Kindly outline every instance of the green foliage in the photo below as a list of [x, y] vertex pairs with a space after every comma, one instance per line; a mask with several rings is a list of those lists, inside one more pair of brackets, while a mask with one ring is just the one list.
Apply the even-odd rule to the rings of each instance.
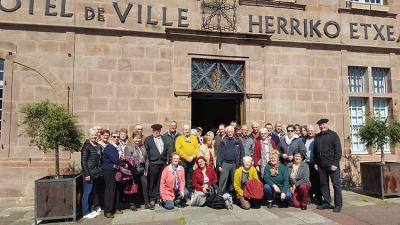
[[396, 120], [390, 120], [389, 123], [389, 128], [388, 126], [390, 140], [391, 144], [395, 144], [400, 143], [400, 122]]
[[368, 146], [366, 147], [377, 146], [379, 150], [380, 149], [389, 142], [388, 135], [387, 121], [386, 120], [382, 120], [374, 117], [370, 117], [368, 118], [367, 118], [365, 124], [360, 127], [359, 132], [358, 134], [362, 142], [363, 142]]
[[363, 142], [368, 146], [366, 147], [376, 146], [378, 150], [383, 150], [384, 146], [389, 143], [394, 144], [400, 143], [400, 123], [396, 120], [384, 120], [374, 117], [368, 117], [363, 125], [359, 128], [359, 132], [358, 134], [362, 142]]
[[30, 137], [30, 143], [36, 146], [41, 150], [45, 152], [52, 150], [58, 149], [59, 146], [63, 146], [65, 150], [74, 151], [79, 151], [81, 147], [81, 140], [82, 134], [76, 126], [76, 120], [74, 116], [62, 106], [46, 101], [36, 103], [28, 104], [21, 109], [21, 113], [24, 113], [24, 119], [22, 123], [25, 126], [24, 131], [24, 135]]

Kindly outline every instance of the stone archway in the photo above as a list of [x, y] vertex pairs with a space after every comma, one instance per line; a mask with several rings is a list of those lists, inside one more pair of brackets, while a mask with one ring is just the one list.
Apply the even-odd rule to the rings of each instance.
[[5, 60], [5, 63], [17, 64], [25, 67], [35, 72], [45, 80], [48, 84], [54, 91], [57, 95], [53, 97], [55, 97], [58, 103], [65, 103], [65, 100], [63, 101], [64, 98], [67, 93], [65, 93], [66, 89], [65, 85], [61, 81], [61, 80], [50, 71], [47, 65], [41, 63], [31, 58], [27, 58], [19, 55], [12, 52], [0, 49], [0, 58]]

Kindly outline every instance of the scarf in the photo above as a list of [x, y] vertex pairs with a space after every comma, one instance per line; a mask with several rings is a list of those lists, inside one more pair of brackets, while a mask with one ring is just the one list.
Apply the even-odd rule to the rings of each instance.
[[298, 138], [298, 136], [297, 134], [293, 135], [292, 139], [291, 137], [290, 139], [288, 136], [285, 136], [285, 141], [289, 146], [291, 144], [294, 139]]
[[178, 170], [179, 165], [176, 166], [176, 167], [171, 164], [170, 167], [172, 169], [172, 173], [174, 177], [174, 190], [177, 191], [179, 190], [179, 178], [177, 168]]
[[134, 166], [137, 168], [139, 168], [142, 163], [144, 163], [144, 158], [142, 150], [140, 146], [134, 145], [134, 149], [132, 154], [131, 156], [133, 160]]

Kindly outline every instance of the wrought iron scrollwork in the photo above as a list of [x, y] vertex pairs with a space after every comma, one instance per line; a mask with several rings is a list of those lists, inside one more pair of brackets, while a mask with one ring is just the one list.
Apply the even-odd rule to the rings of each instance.
[[244, 63], [239, 61], [215, 61], [200, 59], [193, 59], [192, 64], [192, 91], [207, 92], [230, 93], [244, 93]]
[[203, 0], [202, 5], [202, 30], [219, 31], [236, 31], [236, 13], [237, 5], [236, 0]]

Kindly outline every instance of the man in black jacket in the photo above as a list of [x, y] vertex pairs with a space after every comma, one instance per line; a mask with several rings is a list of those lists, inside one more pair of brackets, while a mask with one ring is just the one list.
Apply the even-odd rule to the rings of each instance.
[[[316, 208], [321, 209], [333, 209], [333, 212], [340, 212], [342, 207], [342, 194], [340, 178], [340, 169], [339, 165], [342, 154], [341, 144], [339, 137], [336, 132], [329, 129], [328, 124], [329, 119], [320, 119], [317, 123], [321, 132], [316, 135], [314, 142], [314, 151], [315, 169], [319, 172], [320, 178], [321, 191], [324, 198], [324, 203]], [[334, 208], [331, 204], [331, 199], [329, 185], [329, 176], [333, 184], [334, 192]]]
[[217, 153], [218, 154], [217, 159], [217, 163], [218, 169], [220, 173], [219, 185], [219, 189], [221, 193], [225, 193], [227, 189], [228, 180], [230, 180], [233, 186], [234, 176], [235, 170], [242, 165], [242, 159], [244, 156], [244, 148], [242, 143], [239, 138], [234, 136], [234, 127], [228, 126], [226, 129], [226, 137], [220, 142]]
[[149, 191], [150, 205], [150, 209], [154, 209], [155, 203], [160, 197], [160, 180], [162, 171], [165, 165], [169, 162], [172, 151], [171, 147], [168, 142], [165, 138], [161, 136], [161, 131], [162, 125], [158, 124], [151, 125], [153, 131], [152, 135], [148, 136], [145, 140], [144, 145], [146, 149], [149, 160], [149, 170], [148, 174], [149, 178]]
[[172, 151], [175, 152], [175, 142], [177, 138], [177, 137], [181, 135], [178, 131], [177, 133], [177, 122], [175, 121], [171, 121], [169, 125], [169, 130], [167, 132], [163, 134], [163, 139], [164, 137], [166, 141], [167, 139], [168, 145], [172, 146]]

